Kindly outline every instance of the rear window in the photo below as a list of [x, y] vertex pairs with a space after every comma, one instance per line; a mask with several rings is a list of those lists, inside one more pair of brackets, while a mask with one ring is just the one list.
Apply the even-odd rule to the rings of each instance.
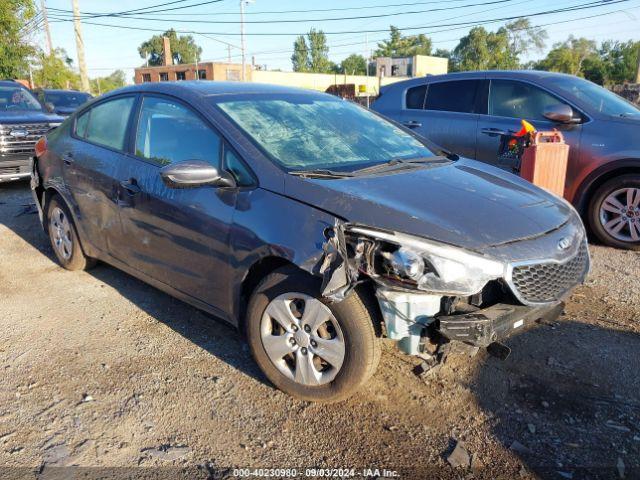
[[428, 86], [425, 108], [427, 110], [443, 111], [465, 113], [474, 113], [474, 109], [476, 100], [476, 93], [481, 83], [479, 80], [458, 80], [454, 81], [433, 83]]

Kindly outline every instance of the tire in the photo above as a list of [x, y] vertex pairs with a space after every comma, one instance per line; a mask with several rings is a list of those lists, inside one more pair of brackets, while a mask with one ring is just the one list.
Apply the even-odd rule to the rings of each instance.
[[94, 266], [96, 262], [93, 258], [87, 257], [84, 253], [80, 244], [75, 225], [69, 210], [64, 201], [57, 194], [50, 199], [47, 208], [47, 213], [46, 217], [47, 225], [47, 231], [52, 247], [60, 265], [66, 269], [71, 271], [80, 270], [86, 270]]
[[[613, 247], [634, 250], [640, 250], [640, 174], [627, 174], [615, 178], [604, 183], [593, 195], [589, 204], [588, 215], [589, 225], [594, 235], [604, 244]], [[628, 198], [629, 191], [633, 192]]]
[[[380, 359], [381, 347], [374, 330], [373, 314], [364, 298], [358, 291], [354, 291], [343, 301], [330, 304], [319, 296], [320, 280], [294, 267], [284, 267], [265, 277], [256, 288], [249, 301], [246, 320], [246, 330], [250, 348], [257, 364], [272, 384], [287, 394], [302, 400], [325, 402], [333, 402], [345, 399], [352, 394], [374, 374]], [[283, 312], [276, 307], [286, 308], [289, 313], [283, 313], [287, 318], [284, 324], [293, 319], [288, 332], [272, 316], [273, 312]], [[342, 347], [337, 348], [341, 341], [344, 348], [342, 362], [337, 361]], [[268, 349], [265, 344], [273, 346], [273, 342], [278, 342], [275, 356], [273, 348]], [[332, 349], [321, 350], [331, 344]], [[328, 322], [320, 324], [325, 318], [329, 318]], [[312, 327], [306, 334], [306, 326]], [[295, 323], [297, 331], [292, 328]]]

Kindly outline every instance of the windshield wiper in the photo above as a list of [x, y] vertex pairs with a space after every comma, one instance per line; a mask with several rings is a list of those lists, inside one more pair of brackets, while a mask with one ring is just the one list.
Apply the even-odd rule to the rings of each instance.
[[308, 170], [291, 171], [287, 173], [289, 174], [302, 177], [329, 178], [339, 178], [354, 177], [353, 173], [349, 172], [345, 172], [335, 171], [328, 169], [312, 169]]
[[395, 158], [397, 159], [392, 159], [384, 163], [378, 164], [353, 171], [352, 173], [357, 176], [405, 168], [419, 164], [425, 164], [450, 162], [451, 160], [446, 157], [440, 156], [433, 157], [419, 157], [407, 159]]

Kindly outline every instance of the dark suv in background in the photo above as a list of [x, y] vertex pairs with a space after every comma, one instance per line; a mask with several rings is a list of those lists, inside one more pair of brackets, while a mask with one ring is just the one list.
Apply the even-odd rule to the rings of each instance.
[[0, 182], [12, 181], [30, 177], [30, 160], [34, 154], [34, 147], [39, 138], [53, 128], [59, 125], [64, 120], [57, 115], [47, 112], [30, 91], [21, 84], [14, 81], [0, 81]]
[[539, 130], [559, 129], [571, 147], [564, 197], [576, 207], [597, 237], [607, 245], [640, 250], [640, 109], [609, 91], [586, 80], [563, 74], [534, 71], [490, 71], [459, 73], [418, 78], [384, 87], [372, 108], [388, 117], [401, 123], [451, 152], [498, 166], [510, 171], [515, 166], [509, 163], [498, 164], [499, 132], [519, 129], [519, 119], [528, 119]]
[[42, 105], [47, 109], [57, 114], [65, 117], [69, 115], [93, 97], [89, 93], [72, 90], [48, 89], [39, 89], [34, 91]]

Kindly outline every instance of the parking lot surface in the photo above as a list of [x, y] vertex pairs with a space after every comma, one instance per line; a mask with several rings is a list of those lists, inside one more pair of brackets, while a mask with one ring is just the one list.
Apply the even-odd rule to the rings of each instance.
[[[240, 335], [222, 323], [104, 263], [87, 272], [68, 272], [59, 267], [33, 210], [27, 183], [0, 185], [0, 466], [16, 467], [14, 472], [55, 471], [57, 467], [160, 467], [174, 474], [189, 469], [190, 475], [206, 477], [213, 472], [232, 472], [234, 467], [300, 469], [318, 467], [395, 470], [404, 478], [445, 477], [474, 478], [640, 478], [640, 253], [592, 246], [593, 268], [587, 283], [573, 294], [559, 323], [537, 327], [506, 342], [514, 351], [505, 362], [480, 353], [472, 358], [463, 352], [453, 353], [438, 374], [422, 380], [411, 372], [418, 360], [398, 353], [392, 343], [385, 342], [380, 368], [370, 383], [347, 402], [325, 405], [297, 401], [271, 387], [256, 367]], [[457, 444], [463, 465], [453, 468], [448, 459]]]

